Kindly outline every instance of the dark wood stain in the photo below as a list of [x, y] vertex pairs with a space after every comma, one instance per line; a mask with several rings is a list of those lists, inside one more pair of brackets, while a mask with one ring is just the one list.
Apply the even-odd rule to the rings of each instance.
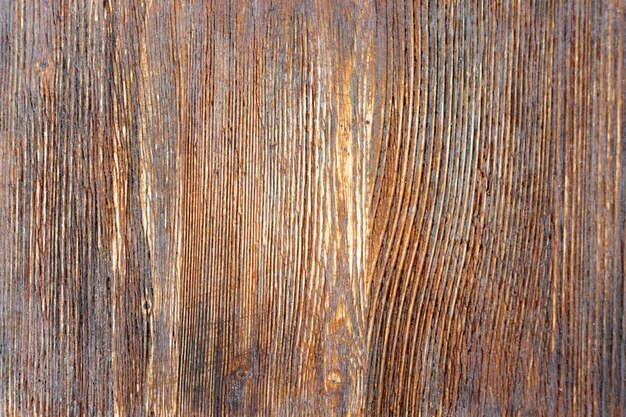
[[622, 0], [481, 1], [337, 0], [179, 1], [145, 0], [97, 1], [0, 0], [0, 416], [234, 416], [238, 415], [609, 416], [626, 416], [626, 324], [625, 296], [626, 143], [626, 3]]

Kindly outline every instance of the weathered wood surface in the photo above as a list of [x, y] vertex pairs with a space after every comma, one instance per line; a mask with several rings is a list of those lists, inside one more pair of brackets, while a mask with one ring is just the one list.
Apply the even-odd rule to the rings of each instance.
[[626, 416], [625, 177], [626, 4], [622, 1], [331, 1], [1, 0], [0, 15], [0, 416], [440, 415], [451, 416]]

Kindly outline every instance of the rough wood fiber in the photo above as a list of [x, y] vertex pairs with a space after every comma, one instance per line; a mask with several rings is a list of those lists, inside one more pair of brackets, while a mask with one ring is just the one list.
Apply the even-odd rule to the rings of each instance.
[[623, 0], [517, 1], [332, 1], [0, 0], [0, 416], [442, 415], [449, 416], [626, 416], [625, 221], [626, 217], [625, 124], [626, 5]]

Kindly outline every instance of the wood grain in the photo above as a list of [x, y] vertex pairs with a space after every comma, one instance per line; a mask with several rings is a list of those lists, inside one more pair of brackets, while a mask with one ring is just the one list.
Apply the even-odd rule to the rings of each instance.
[[622, 0], [475, 1], [343, 0], [170, 1], [158, 0], [0, 0], [0, 416], [317, 416], [321, 415], [380, 416], [626, 416], [626, 227], [626, 102], [626, 3]]

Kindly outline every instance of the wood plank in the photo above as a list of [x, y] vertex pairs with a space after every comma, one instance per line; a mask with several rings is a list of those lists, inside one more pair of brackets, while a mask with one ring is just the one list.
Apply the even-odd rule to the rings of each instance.
[[626, 416], [625, 221], [626, 217], [625, 124], [626, 3], [622, 0], [525, 2], [288, 0], [266, 1], [143, 0], [52, 2], [41, 0], [0, 0], [0, 416], [442, 415], [557, 415]]

